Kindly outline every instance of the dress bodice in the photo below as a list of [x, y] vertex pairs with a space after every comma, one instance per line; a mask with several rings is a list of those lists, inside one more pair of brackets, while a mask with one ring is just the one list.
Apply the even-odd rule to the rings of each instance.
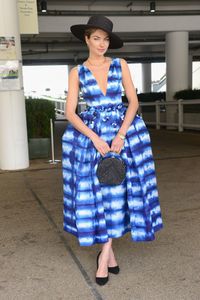
[[122, 103], [122, 74], [121, 67], [120, 58], [112, 58], [109, 69], [108, 73], [107, 82], [107, 90], [105, 96], [100, 88], [98, 83], [92, 72], [83, 64], [79, 65], [78, 64], [79, 86], [80, 90], [85, 101], [88, 106], [95, 106], [93, 107], [101, 106], [105, 106], [114, 104], [114, 105]]

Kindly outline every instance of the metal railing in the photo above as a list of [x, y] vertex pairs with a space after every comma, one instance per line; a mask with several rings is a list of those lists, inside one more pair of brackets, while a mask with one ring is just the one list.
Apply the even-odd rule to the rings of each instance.
[[64, 115], [65, 110], [65, 106], [66, 100], [61, 100], [53, 99], [50, 101], [54, 101], [55, 105], [55, 109], [56, 113], [63, 115]]
[[[184, 100], [180, 99], [182, 100], [165, 101], [143, 102], [139, 102], [139, 106], [138, 113], [143, 116], [143, 112], [142, 108], [144, 107], [148, 107], [155, 106], [155, 121], [149, 121], [145, 120], [146, 125], [155, 125], [156, 129], [160, 129], [161, 126], [170, 126], [177, 127], [179, 132], [183, 132], [184, 128], [189, 128], [200, 129], [200, 116], [199, 119], [199, 124], [189, 123], [185, 123], [184, 118], [184, 105], [193, 105], [200, 104], [200, 99], [190, 100]], [[161, 120], [161, 114], [166, 114], [166, 111], [164, 113], [161, 109], [162, 106], [166, 107], [166, 110], [168, 106], [176, 106], [177, 108], [177, 122], [167, 122], [169, 121], [163, 122]], [[66, 100], [62, 100], [52, 99], [53, 100], [50, 100], [55, 102], [55, 109], [58, 114], [64, 115], [65, 107]], [[78, 104], [78, 111], [82, 111], [86, 105], [86, 101], [79, 101]]]
[[[145, 102], [140, 102], [139, 112], [142, 116], [142, 107], [147, 106], [155, 106], [155, 122], [146, 121], [144, 122], [148, 125], [155, 125], [156, 129], [160, 129], [161, 124], [162, 125], [167, 126], [172, 126], [177, 127], [179, 132], [181, 132], [186, 128], [191, 128], [200, 129], [200, 122], [199, 120], [199, 124], [189, 123], [189, 124], [184, 122], [184, 111], [183, 106], [186, 105], [193, 105], [200, 104], [200, 100], [199, 99], [191, 100], [185, 100], [179, 99], [181, 100], [165, 101], [159, 101], [144, 103]], [[162, 106], [166, 106], [164, 107], [171, 106], [177, 106], [177, 111], [178, 119], [176, 123], [167, 121], [165, 122], [161, 122], [161, 112], [162, 114], [160, 107]]]

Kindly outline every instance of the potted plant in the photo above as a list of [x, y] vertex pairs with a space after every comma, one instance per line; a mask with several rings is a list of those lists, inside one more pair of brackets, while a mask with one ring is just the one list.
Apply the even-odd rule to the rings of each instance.
[[50, 153], [50, 119], [55, 120], [55, 107], [54, 103], [48, 100], [40, 99], [26, 99], [26, 109], [27, 127], [28, 133], [29, 155], [30, 159], [37, 158], [45, 158], [49, 157]]

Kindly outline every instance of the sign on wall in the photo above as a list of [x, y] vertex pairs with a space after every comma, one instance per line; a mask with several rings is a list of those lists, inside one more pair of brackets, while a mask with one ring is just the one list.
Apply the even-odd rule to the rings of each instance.
[[38, 26], [38, 22], [37, 5], [36, 0], [18, 0], [18, 11], [19, 15], [20, 31], [21, 34], [37, 34], [39, 33]]
[[16, 56], [15, 37], [10, 36], [6, 37], [2, 36], [0, 38], [0, 91], [5, 91], [18, 90], [20, 89], [19, 70], [19, 62], [20, 61], [16, 60]]
[[15, 37], [10, 36], [8, 37], [0, 36], [0, 60], [6, 59], [4, 60], [12, 59], [16, 59], [16, 54], [15, 41]]
[[4, 60], [0, 61], [0, 91], [4, 91], [8, 90], [9, 91], [14, 90], [18, 90], [20, 89], [19, 70], [19, 61], [17, 60], [7, 60], [9, 61]]

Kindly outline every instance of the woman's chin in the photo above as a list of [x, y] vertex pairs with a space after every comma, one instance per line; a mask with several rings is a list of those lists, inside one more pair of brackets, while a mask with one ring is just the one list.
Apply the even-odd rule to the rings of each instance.
[[105, 50], [103, 51], [98, 50], [96, 51], [97, 55], [101, 56], [104, 55], [106, 51]]

